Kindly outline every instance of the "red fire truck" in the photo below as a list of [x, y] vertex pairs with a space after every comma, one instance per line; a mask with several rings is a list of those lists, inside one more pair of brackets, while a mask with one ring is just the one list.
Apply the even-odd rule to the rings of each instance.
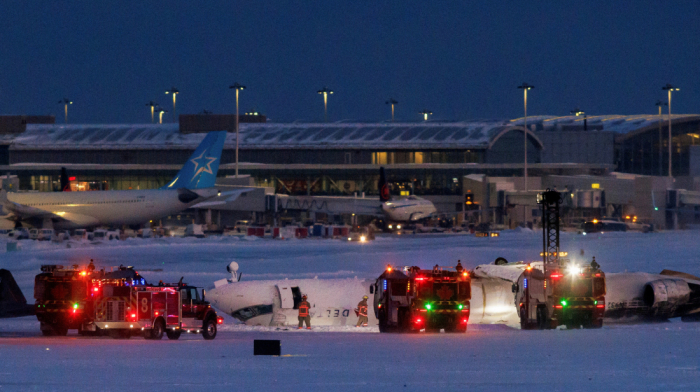
[[96, 301], [94, 325], [99, 329], [107, 331], [113, 337], [127, 338], [141, 332], [146, 339], [161, 339], [165, 333], [169, 339], [178, 339], [183, 332], [201, 334], [207, 340], [215, 339], [217, 332], [217, 325], [223, 324], [223, 318], [219, 316], [204, 298], [205, 290], [199, 290], [195, 287], [180, 283], [174, 285], [144, 286], [135, 286], [117, 282], [104, 284], [94, 289], [102, 291], [100, 298]]
[[36, 276], [34, 290], [36, 313], [44, 336], [66, 335], [69, 329], [77, 329], [80, 335], [100, 335], [106, 333], [115, 338], [127, 338], [140, 333], [147, 339], [161, 339], [164, 333], [171, 339], [178, 339], [183, 331], [187, 333], [201, 333], [205, 339], [215, 339], [218, 325], [224, 322], [204, 299], [204, 291], [182, 283], [156, 286], [149, 285], [132, 267], [120, 267], [111, 271], [95, 271], [92, 264], [87, 268], [79, 268], [78, 264], [68, 268], [58, 265], [42, 265], [42, 273]]
[[94, 302], [99, 293], [93, 290], [93, 286], [104, 281], [120, 281], [127, 282], [132, 285], [147, 283], [132, 267], [125, 267], [121, 266], [111, 271], [95, 271], [93, 266], [81, 269], [77, 264], [67, 268], [61, 265], [42, 265], [40, 274], [36, 275], [34, 289], [35, 309], [42, 333], [46, 336], [58, 335], [65, 336], [69, 329], [77, 329], [80, 334], [88, 334], [95, 331], [92, 321], [94, 317]]
[[528, 265], [512, 288], [516, 294], [515, 303], [519, 310], [521, 329], [542, 329], [555, 328], [560, 325], [565, 325], [569, 328], [573, 327], [598, 328], [602, 327], [605, 308], [605, 296], [606, 292], [605, 275], [594, 258], [590, 264], [579, 265], [566, 258], [567, 253], [559, 251], [559, 213], [560, 193], [548, 190], [538, 196], [538, 203], [542, 206], [543, 226], [543, 261], [541, 269]]
[[374, 288], [374, 310], [379, 323], [380, 332], [417, 332], [421, 330], [428, 332], [438, 332], [443, 329], [447, 332], [466, 332], [469, 315], [471, 294], [471, 279], [469, 274], [459, 264], [457, 268], [436, 266], [431, 270], [424, 270], [417, 267], [404, 267], [402, 271], [389, 266], [376, 282]]

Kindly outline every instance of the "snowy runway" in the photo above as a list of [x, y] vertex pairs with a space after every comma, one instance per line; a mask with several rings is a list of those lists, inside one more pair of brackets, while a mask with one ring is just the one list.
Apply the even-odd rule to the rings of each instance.
[[[373, 327], [356, 334], [352, 328], [320, 328], [313, 331], [277, 331], [259, 327], [233, 326], [233, 319], [226, 316], [226, 324], [215, 341], [205, 341], [199, 336], [185, 336], [179, 341], [114, 340], [109, 338], [83, 338], [73, 334], [63, 338], [40, 337], [37, 320], [30, 318], [0, 320], [0, 390], [119, 390], [131, 389], [168, 390], [288, 390], [348, 391], [353, 390], [566, 390], [698, 390], [700, 383], [700, 356], [697, 349], [700, 338], [700, 324], [674, 322], [642, 325], [606, 325], [602, 330], [547, 331], [522, 331], [502, 326], [471, 326], [467, 334], [411, 335], [378, 334]], [[0, 267], [11, 270], [28, 299], [32, 303], [33, 279], [42, 264], [85, 264], [93, 257], [98, 266], [134, 265], [147, 279], [176, 281], [182, 276], [192, 284], [210, 287], [215, 280], [227, 277], [225, 266], [232, 260], [239, 262], [244, 279], [303, 278], [375, 278], [388, 265], [454, 265], [459, 258], [469, 268], [492, 261], [501, 255], [511, 261], [539, 259], [541, 233], [504, 232], [501, 237], [484, 239], [467, 236], [432, 236], [380, 238], [369, 244], [324, 240], [284, 241], [246, 241], [227, 238], [146, 240], [138, 239], [94, 245], [71, 246], [27, 242], [19, 252], [0, 253]], [[562, 233], [563, 250], [586, 261], [593, 255], [606, 272], [639, 271], [659, 273], [664, 267], [700, 276], [700, 232], [669, 232], [652, 234], [620, 233], [589, 236]], [[283, 357], [253, 357], [253, 339], [281, 339]]]
[[[0, 356], [3, 360], [0, 378], [1, 390], [92, 390], [123, 391], [125, 387], [140, 390], [238, 390], [242, 391], [277, 390], [349, 391], [358, 390], [399, 390], [414, 391], [437, 390], [558, 390], [565, 391], [588, 390], [697, 390], [700, 380], [697, 346], [699, 325], [666, 322], [666, 324], [606, 327], [601, 330], [549, 331], [521, 331], [502, 326], [477, 326], [462, 334], [417, 335], [308, 332], [295, 333], [244, 331], [220, 333], [215, 341], [205, 341], [199, 336], [185, 336], [179, 341], [146, 341], [140, 338], [125, 340], [71, 336], [60, 338], [45, 338], [37, 335], [16, 337], [4, 332], [0, 338]], [[253, 355], [253, 339], [281, 339], [283, 357], [257, 357]]]

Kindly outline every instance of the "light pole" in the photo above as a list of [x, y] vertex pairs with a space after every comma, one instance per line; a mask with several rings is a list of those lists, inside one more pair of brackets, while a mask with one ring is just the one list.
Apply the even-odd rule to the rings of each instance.
[[662, 159], [663, 152], [662, 119], [662, 107], [669, 104], [660, 100], [655, 103], [658, 108], [659, 122], [658, 120], [659, 142], [659, 175], [662, 176], [663, 174], [663, 167], [662, 163], [663, 157]]
[[150, 106], [151, 112], [151, 118], [153, 124], [154, 122], [154, 116], [155, 108], [158, 107], [158, 103], [153, 101], [148, 101], [150, 102], [146, 104], [146, 106]]
[[66, 125], [68, 122], [68, 105], [73, 104], [73, 102], [67, 98], [63, 98], [63, 99], [58, 101], [59, 104], [64, 104], [65, 120]]
[[433, 114], [432, 111], [425, 109], [418, 113], [422, 115], [423, 115], [424, 121], [426, 121], [428, 120], [428, 116]]
[[324, 99], [324, 122], [327, 122], [327, 103], [328, 95], [333, 94], [333, 91], [324, 86], [323, 89], [317, 91], [318, 94], [322, 94]]
[[664, 85], [661, 90], [666, 90], [668, 93], [668, 142], [669, 158], [668, 162], [669, 178], [672, 178], [672, 134], [671, 111], [671, 107], [672, 91], [679, 91], [679, 89], [669, 84]]
[[388, 105], [391, 105], [391, 121], [394, 122], [395, 105], [399, 103], [391, 97], [390, 99], [386, 101], [387, 106]]
[[236, 82], [228, 88], [235, 89], [236, 97], [236, 109], [235, 124], [236, 140], [235, 163], [235, 177], [238, 178], [239, 170], [239, 92], [245, 89], [245, 86], [241, 85]]
[[528, 130], [527, 125], [527, 94], [528, 90], [530, 90], [535, 87], [524, 82], [521, 86], [518, 86], [518, 89], [523, 89], [524, 93], [524, 126], [525, 130], [524, 135], [524, 190], [527, 191], [528, 189], [528, 174], [527, 165], [528, 161], [527, 150], [527, 138], [528, 140], [527, 133]]
[[177, 88], [173, 87], [171, 89], [166, 91], [165, 94], [172, 94], [173, 100], [173, 118], [174, 122], [177, 122], [176, 113], [176, 95], [179, 94], [179, 90]]
[[164, 109], [159, 107], [156, 111], [159, 113], [159, 124], [162, 124], [163, 118], [163, 114], [168, 112]]

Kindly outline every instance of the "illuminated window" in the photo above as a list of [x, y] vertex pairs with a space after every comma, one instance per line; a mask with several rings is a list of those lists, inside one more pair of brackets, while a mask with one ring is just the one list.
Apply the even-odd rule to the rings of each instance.
[[415, 152], [414, 155], [414, 163], [420, 164], [424, 163], [424, 156], [423, 152]]
[[385, 152], [376, 152], [372, 153], [372, 163], [381, 165], [383, 164], [387, 164], [387, 153]]

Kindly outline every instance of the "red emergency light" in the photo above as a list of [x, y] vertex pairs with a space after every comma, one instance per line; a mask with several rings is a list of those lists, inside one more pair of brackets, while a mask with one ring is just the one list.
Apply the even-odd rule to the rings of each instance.
[[426, 279], [423, 277], [416, 277], [415, 280], [418, 281], [422, 281]]
[[421, 323], [422, 321], [422, 319], [418, 318], [416, 318], [415, 321], [415, 323]]
[[561, 305], [554, 305], [553, 307], [556, 309], [563, 309], [563, 306]]
[[605, 305], [603, 304], [600, 304], [596, 305], [596, 308], [605, 308]]
[[218, 316], [217, 319], [217, 324], [221, 325], [222, 324], [224, 323], [224, 320], [222, 316]]
[[559, 273], [554, 273], [549, 276], [553, 279], [557, 279], [562, 277], [563, 275]]
[[464, 318], [466, 319], [462, 319], [462, 323], [465, 324], [467, 324], [468, 320], [469, 319]]
[[71, 181], [75, 181], [76, 179], [76, 177], [74, 176], [71, 177], [70, 176], [68, 180]]

